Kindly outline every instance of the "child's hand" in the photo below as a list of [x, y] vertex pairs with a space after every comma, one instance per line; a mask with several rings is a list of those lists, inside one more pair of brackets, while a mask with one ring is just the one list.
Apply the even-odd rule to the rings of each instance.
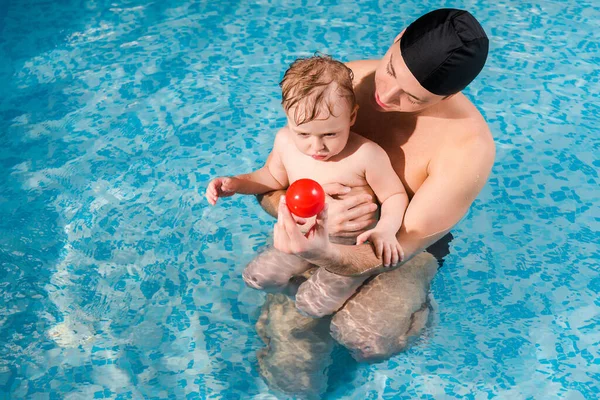
[[209, 184], [206, 191], [206, 197], [209, 203], [214, 206], [216, 204], [218, 197], [229, 197], [236, 193], [236, 190], [238, 186], [238, 179], [234, 177], [219, 177], [212, 180]]
[[361, 244], [368, 240], [374, 247], [377, 257], [382, 259], [384, 266], [395, 266], [398, 262], [402, 262], [404, 257], [404, 253], [402, 248], [398, 242], [395, 233], [377, 229], [377, 227], [360, 234], [357, 238], [357, 245]]

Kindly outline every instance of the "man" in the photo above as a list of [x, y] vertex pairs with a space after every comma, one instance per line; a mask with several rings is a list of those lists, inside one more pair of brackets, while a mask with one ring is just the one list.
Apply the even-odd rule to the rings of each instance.
[[[441, 238], [463, 217], [485, 184], [494, 162], [495, 148], [492, 136], [486, 123], [476, 107], [460, 92], [476, 77], [483, 67], [488, 54], [488, 39], [477, 20], [465, 10], [441, 9], [430, 12], [415, 21], [399, 35], [382, 59], [350, 62], [348, 66], [354, 71], [355, 94], [360, 108], [353, 131], [373, 140], [385, 149], [410, 198], [410, 202], [397, 238], [404, 251], [402, 260], [379, 260], [370, 245], [344, 246], [330, 243], [329, 234], [355, 235], [372, 223], [372, 198], [364, 193], [344, 195], [344, 188], [327, 188], [331, 198], [327, 207], [346, 210], [335, 214], [346, 215], [344, 220], [328, 221], [326, 210], [319, 215], [315, 226], [306, 237], [300, 231], [278, 192], [265, 195], [260, 202], [273, 216], [277, 211], [278, 221], [275, 227], [275, 247], [283, 252], [295, 254], [318, 266], [336, 274], [350, 276], [381, 273], [394, 274], [393, 270], [407, 263]], [[365, 343], [362, 337], [361, 344], [340, 340], [358, 359], [386, 358], [399, 349], [393, 346], [383, 348], [377, 343]], [[356, 327], [339, 322], [332, 330], [336, 339], [348, 337]], [[389, 279], [390, 284], [387, 288], [384, 280], [379, 279], [376, 290], [394, 292], [398, 286], [397, 280]], [[373, 337], [395, 334], [375, 326], [371, 331]], [[410, 320], [410, 315], [381, 315], [382, 320], [393, 318]], [[414, 313], [416, 309], [406, 309], [407, 313]], [[376, 314], [377, 310], [371, 310], [369, 315]]]

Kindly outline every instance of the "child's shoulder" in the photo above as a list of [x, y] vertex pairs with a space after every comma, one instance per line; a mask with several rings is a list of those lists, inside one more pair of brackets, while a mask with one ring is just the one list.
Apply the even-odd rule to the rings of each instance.
[[290, 134], [289, 128], [286, 126], [284, 126], [276, 133], [274, 141], [274, 147], [286, 146], [291, 143]]

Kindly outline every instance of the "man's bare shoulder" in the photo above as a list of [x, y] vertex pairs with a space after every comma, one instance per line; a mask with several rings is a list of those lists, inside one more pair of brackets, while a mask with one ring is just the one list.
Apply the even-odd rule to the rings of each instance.
[[495, 144], [491, 133], [486, 123], [477, 123], [480, 121], [473, 121], [473, 123], [470, 127], [466, 127], [459, 144], [455, 148], [456, 156], [473, 157], [481, 162], [481, 168], [491, 169], [495, 158]]
[[455, 130], [460, 134], [462, 144], [467, 145], [475, 145], [479, 147], [483, 147], [489, 151], [495, 151], [495, 146], [492, 134], [486, 121], [478, 109], [474, 106], [472, 102], [461, 93], [459, 98], [461, 107], [463, 112], [457, 120], [455, 124], [450, 124], [450, 129]]
[[483, 173], [489, 173], [493, 164], [495, 156], [495, 145], [492, 134], [487, 123], [477, 108], [463, 95], [460, 93], [452, 106], [460, 111], [454, 112], [451, 118], [445, 119], [444, 132], [445, 143], [439, 149], [436, 155], [431, 161], [430, 167], [438, 166], [440, 171], [443, 171], [451, 165], [469, 165]]
[[354, 78], [354, 84], [355, 86], [359, 83], [368, 75], [374, 72], [378, 65], [381, 60], [359, 60], [355, 61], [346, 62], [346, 66], [350, 68], [353, 72]]

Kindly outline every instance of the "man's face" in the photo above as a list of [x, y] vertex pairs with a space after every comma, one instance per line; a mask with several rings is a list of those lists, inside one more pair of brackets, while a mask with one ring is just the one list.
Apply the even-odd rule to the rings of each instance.
[[375, 92], [372, 100], [378, 110], [385, 112], [393, 111], [398, 112], [418, 112], [442, 101], [445, 97], [434, 94], [423, 88], [407, 67], [402, 57], [399, 42], [400, 35], [388, 50], [375, 72]]
[[[325, 108], [315, 120], [297, 126], [293, 119], [295, 107], [291, 108], [288, 113], [288, 126], [292, 133], [293, 140], [299, 151], [320, 161], [325, 161], [340, 153], [346, 146], [349, 136], [351, 126], [353, 125], [356, 117], [357, 106], [352, 110], [345, 99], [339, 99], [334, 103], [333, 114], [329, 114], [328, 110]], [[328, 115], [326, 118], [321, 115]]]

